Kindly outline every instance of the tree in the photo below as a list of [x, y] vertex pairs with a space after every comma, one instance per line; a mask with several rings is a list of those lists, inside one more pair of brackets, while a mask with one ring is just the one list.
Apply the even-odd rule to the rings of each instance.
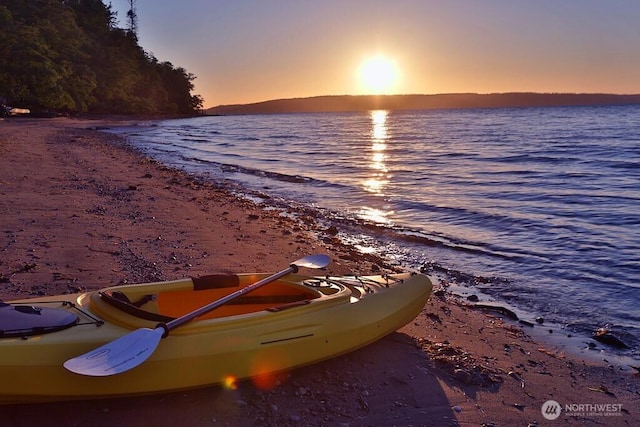
[[93, 99], [91, 93], [95, 86], [95, 81], [88, 65], [87, 44], [88, 40], [76, 24], [74, 13], [59, 2], [51, 0], [29, 1], [7, 1], [2, 12], [3, 23], [0, 38], [3, 42], [0, 66], [0, 74], [4, 75], [0, 83], [0, 93], [17, 103], [36, 108], [48, 108], [60, 110], [86, 111]]
[[135, 10], [136, 2], [138, 0], [129, 0], [130, 9], [127, 13], [127, 16], [129, 24], [129, 32], [136, 36], [137, 38], [137, 14]]
[[[195, 77], [182, 68], [176, 68], [168, 62], [161, 63], [140, 47], [133, 26], [127, 31], [116, 27], [116, 14], [99, 0], [3, 0], [0, 10], [0, 96], [27, 108], [75, 112], [138, 113], [172, 113], [191, 114], [202, 106], [202, 97], [191, 94]], [[135, 1], [131, 1], [130, 27], [135, 20]]]

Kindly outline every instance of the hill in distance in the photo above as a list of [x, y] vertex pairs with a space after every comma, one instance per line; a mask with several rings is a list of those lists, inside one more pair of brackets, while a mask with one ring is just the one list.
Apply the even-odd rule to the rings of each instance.
[[551, 107], [556, 106], [624, 105], [640, 104], [640, 94], [628, 95], [609, 94], [511, 93], [485, 94], [463, 93], [459, 94], [411, 95], [360, 95], [320, 96], [304, 98], [280, 99], [248, 104], [222, 105], [206, 109], [204, 114], [211, 115], [268, 114], [289, 113], [322, 112], [336, 112], [381, 110], [414, 110], [437, 109], [473, 108]]

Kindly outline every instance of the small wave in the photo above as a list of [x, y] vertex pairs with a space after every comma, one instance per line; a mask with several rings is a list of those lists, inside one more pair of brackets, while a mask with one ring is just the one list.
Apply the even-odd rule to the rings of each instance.
[[266, 138], [272, 139], [276, 139], [281, 140], [279, 139], [291, 140], [295, 140], [302, 139], [299, 135], [291, 134], [279, 134], [275, 135], [270, 135]]
[[507, 285], [513, 282], [509, 279], [496, 276], [487, 276], [475, 275], [468, 272], [454, 269], [441, 264], [435, 261], [428, 261], [421, 266], [420, 270], [425, 274], [434, 273], [442, 273], [456, 280], [457, 283], [461, 285], [474, 286], [481, 284], [487, 285], [488, 284], [496, 284]]
[[203, 143], [207, 143], [211, 142], [207, 139], [201, 138], [181, 138], [181, 141], [190, 142]]
[[311, 178], [300, 175], [291, 175], [244, 167], [238, 165], [224, 164], [218, 164], [223, 172], [239, 173], [267, 178], [290, 183], [308, 183], [316, 181]]

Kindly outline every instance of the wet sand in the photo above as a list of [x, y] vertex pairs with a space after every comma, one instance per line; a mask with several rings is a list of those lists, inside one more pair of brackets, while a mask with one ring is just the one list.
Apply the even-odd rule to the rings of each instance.
[[[326, 274], [375, 274], [396, 269], [385, 260], [362, 254], [337, 240], [329, 230], [322, 230], [311, 217], [297, 221], [263, 209], [216, 183], [207, 183], [142, 156], [116, 136], [94, 130], [113, 123], [108, 120], [54, 119], [9, 119], [0, 122], [0, 298], [4, 301], [96, 289], [116, 284], [165, 280], [222, 272], [276, 271], [308, 253], [327, 253], [333, 260]], [[156, 425], [160, 426], [265, 425], [338, 425], [345, 426], [422, 425], [639, 425], [640, 378], [630, 368], [561, 352], [550, 343], [533, 339], [527, 328], [500, 315], [472, 309], [467, 301], [446, 291], [447, 283], [438, 283], [435, 294], [415, 320], [397, 332], [359, 351], [289, 373], [278, 387], [263, 391], [247, 380], [234, 391], [215, 386], [202, 389], [142, 397], [88, 401], [0, 406], [1, 425], [14, 426], [48, 425], [67, 426]], [[562, 404], [612, 404], [621, 409], [615, 413], [564, 411], [557, 420], [545, 420], [540, 408], [548, 399]]]

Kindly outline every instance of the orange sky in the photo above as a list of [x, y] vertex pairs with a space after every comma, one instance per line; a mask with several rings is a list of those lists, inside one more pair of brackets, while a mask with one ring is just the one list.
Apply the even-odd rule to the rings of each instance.
[[[374, 92], [427, 94], [461, 92], [491, 93], [516, 91], [559, 92], [640, 93], [640, 0], [601, 1], [597, 0], [397, 0], [393, 1], [337, 0], [310, 1], [300, 0], [242, 0], [232, 1], [186, 0], [182, 2], [163, 0], [137, 0], [138, 33], [141, 46], [162, 61], [168, 61], [196, 75], [196, 92], [205, 98], [205, 106], [255, 102], [272, 99], [324, 95], [360, 94]], [[383, 83], [365, 84], [360, 69], [364, 61], [377, 56], [385, 60], [386, 67], [393, 70]], [[129, 0], [111, 0], [121, 27], [125, 27]]]

